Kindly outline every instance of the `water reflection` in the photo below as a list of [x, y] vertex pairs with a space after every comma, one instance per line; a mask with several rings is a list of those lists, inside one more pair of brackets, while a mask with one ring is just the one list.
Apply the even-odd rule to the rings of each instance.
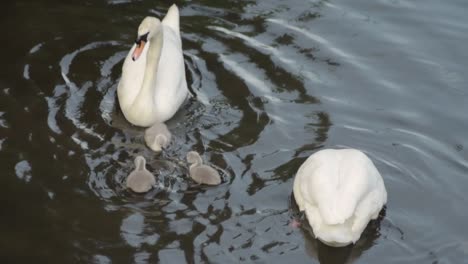
[[[2, 248], [16, 261], [109, 263], [114, 262], [137, 263], [268, 262], [375, 263], [390, 259], [396, 263], [425, 263], [444, 260], [457, 264], [467, 258], [464, 210], [467, 162], [466, 139], [466, 99], [462, 70], [467, 60], [462, 43], [467, 42], [465, 4], [452, 1], [441, 3], [431, 0], [422, 6], [398, 1], [358, 2], [334, 1], [179, 1], [184, 54], [189, 84], [196, 94], [168, 124], [175, 139], [166, 152], [156, 155], [144, 146], [142, 129], [129, 125], [120, 113], [115, 95], [123, 60], [134, 38], [135, 29], [143, 16], [163, 14], [172, 1], [120, 0], [60, 3], [52, 0], [6, 2], [6, 15], [0, 18], [0, 26], [15, 36], [1, 43], [4, 63], [0, 65], [0, 158], [4, 174], [0, 181], [4, 188], [0, 195], [6, 214], [1, 218]], [[387, 217], [354, 247], [337, 250], [326, 248], [305, 232], [290, 227], [289, 197], [295, 172], [303, 161], [319, 148], [337, 146], [355, 147], [367, 152], [382, 172], [389, 194]], [[188, 178], [184, 158], [188, 150], [196, 150], [224, 173], [225, 181], [215, 189], [194, 185]], [[145, 155], [150, 169], [157, 174], [158, 187], [143, 196], [126, 191], [123, 184], [136, 155]], [[23, 260], [12, 255], [21, 251]]]
[[31, 167], [28, 161], [24, 160], [19, 162], [18, 162], [15, 167], [15, 171], [18, 178], [26, 182], [30, 182], [31, 180]]
[[127, 218], [123, 219], [122, 224], [120, 228], [122, 238], [131, 246], [136, 248], [140, 248], [143, 244], [147, 244], [151, 246], [155, 245], [159, 238], [159, 234], [155, 234], [149, 235], [145, 234], [145, 229], [144, 216], [139, 213], [135, 213], [128, 216]]

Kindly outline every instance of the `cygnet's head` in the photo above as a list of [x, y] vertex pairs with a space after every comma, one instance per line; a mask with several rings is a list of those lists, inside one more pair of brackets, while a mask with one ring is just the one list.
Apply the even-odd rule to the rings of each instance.
[[148, 40], [153, 38], [154, 36], [160, 32], [161, 28], [160, 26], [161, 24], [160, 20], [154, 17], [153, 17], [147, 16], [149, 17], [144, 18], [140, 25], [138, 29], [137, 38], [135, 42], [137, 46], [134, 51], [132, 55], [133, 62], [134, 61], [136, 61], [140, 56], [141, 55], [145, 45], [148, 41]]
[[149, 128], [145, 130], [145, 136], [144, 134], [145, 141], [148, 147], [149, 147], [154, 151], [158, 152], [169, 145], [171, 138], [171, 134], [167, 127], [164, 123], [155, 123], [154, 125]]
[[201, 165], [202, 163], [202, 159], [200, 155], [195, 151], [190, 151], [189, 153], [188, 151], [186, 158], [188, 163], [197, 165]]
[[165, 135], [159, 134], [157, 135], [150, 135], [146, 136], [145, 134], [145, 139], [147, 146], [151, 148], [153, 151], [158, 152], [162, 151], [162, 148], [167, 146], [169, 142], [168, 143], [168, 139]]
[[135, 159], [135, 168], [129, 175], [126, 181], [126, 186], [133, 191], [137, 193], [143, 193], [148, 191], [156, 184], [155, 177], [150, 172], [146, 170], [146, 160], [141, 156], [137, 156]]

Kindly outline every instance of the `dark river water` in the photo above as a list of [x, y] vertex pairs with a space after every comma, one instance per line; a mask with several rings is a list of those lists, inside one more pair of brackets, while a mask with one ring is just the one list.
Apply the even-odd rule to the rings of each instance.
[[[181, 27], [188, 83], [197, 96], [188, 101], [168, 125], [174, 136], [172, 144], [161, 154], [155, 154], [144, 145], [143, 129], [131, 126], [123, 117], [115, 97], [123, 61], [136, 36], [137, 27], [145, 15], [162, 16], [173, 1], [127, 0], [63, 1], [55, 0], [18, 1], [2, 2], [0, 84], [0, 207], [0, 263], [390, 263], [468, 263], [468, 136], [468, 1], [342, 0], [177, 1], [181, 11]], [[351, 147], [363, 150], [374, 162], [384, 178], [389, 200], [380, 220], [372, 222], [356, 245], [340, 249], [328, 247], [314, 240], [307, 223], [298, 228], [291, 225], [298, 212], [291, 198], [294, 175], [301, 163], [316, 150], [329, 147]], [[185, 153], [194, 149], [222, 173], [223, 183], [215, 187], [198, 186], [188, 179]], [[157, 174], [157, 188], [143, 196], [125, 190], [125, 178], [133, 168], [133, 158], [142, 154], [148, 161], [148, 168]]]

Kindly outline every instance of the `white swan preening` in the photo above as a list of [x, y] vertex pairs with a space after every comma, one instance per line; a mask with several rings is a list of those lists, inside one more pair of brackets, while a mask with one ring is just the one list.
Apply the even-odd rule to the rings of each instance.
[[161, 150], [169, 145], [171, 138], [171, 134], [167, 127], [164, 123], [160, 123], [158, 122], [154, 124], [149, 128], [147, 130], [146, 128], [144, 138], [147, 145], [151, 149], [156, 152], [160, 152]]
[[176, 5], [172, 5], [162, 21], [154, 17], [146, 17], [139, 26], [137, 39], [127, 56], [123, 64], [122, 75], [117, 91], [119, 103], [122, 111], [127, 120], [134, 125], [146, 127], [150, 126], [156, 122], [163, 122], [171, 118], [177, 111], [188, 95], [181, 39], [179, 29], [179, 12]]
[[191, 164], [189, 170], [191, 178], [196, 182], [200, 184], [215, 185], [219, 185], [221, 182], [221, 178], [218, 172], [210, 166], [204, 165], [202, 159], [198, 153], [194, 151], [190, 151], [187, 155], [187, 162]]
[[145, 158], [141, 156], [137, 156], [134, 162], [136, 168], [129, 175], [126, 181], [126, 187], [137, 193], [141, 193], [148, 192], [156, 183], [154, 175], [149, 172], [146, 168], [146, 162]]
[[316, 152], [312, 155], [302, 164], [297, 173], [294, 182], [294, 197], [300, 211], [304, 211], [316, 238], [331, 246], [345, 246], [357, 241], [370, 220], [376, 219], [387, 200], [387, 194], [383, 180], [373, 163], [363, 152], [353, 149], [327, 149]]

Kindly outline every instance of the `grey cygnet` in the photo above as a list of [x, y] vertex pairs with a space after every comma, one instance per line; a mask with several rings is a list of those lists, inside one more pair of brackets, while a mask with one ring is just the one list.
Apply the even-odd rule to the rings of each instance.
[[146, 159], [142, 156], [137, 156], [134, 161], [136, 168], [129, 175], [126, 181], [126, 186], [133, 191], [137, 193], [141, 193], [148, 192], [156, 183], [155, 176], [146, 169]]
[[152, 149], [153, 151], [158, 152], [162, 151], [162, 148], [164, 148], [168, 146], [170, 142], [171, 138], [171, 134], [167, 127], [164, 123], [156, 123], [152, 125], [152, 126], [145, 130], [145, 136], [144, 134], [145, 141], [148, 147]]
[[187, 162], [191, 164], [189, 168], [190, 176], [194, 181], [200, 184], [215, 185], [219, 185], [221, 182], [221, 178], [219, 174], [216, 170], [209, 166], [201, 164], [203, 163], [202, 159], [198, 153], [194, 151], [190, 151], [187, 155]]

